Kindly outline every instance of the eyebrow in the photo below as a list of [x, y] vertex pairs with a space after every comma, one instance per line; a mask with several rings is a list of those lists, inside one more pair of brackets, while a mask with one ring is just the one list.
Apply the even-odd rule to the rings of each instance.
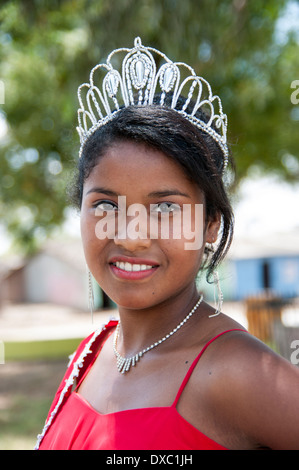
[[117, 197], [121, 195], [119, 194], [114, 191], [110, 190], [106, 188], [99, 187], [95, 187], [91, 189], [86, 193], [86, 195], [94, 192], [97, 193], [106, 194], [108, 196]]
[[185, 197], [190, 198], [190, 195], [187, 194], [180, 191], [176, 189], [168, 189], [170, 190], [156, 191], [152, 192], [147, 196], [152, 197], [166, 197], [176, 195]]

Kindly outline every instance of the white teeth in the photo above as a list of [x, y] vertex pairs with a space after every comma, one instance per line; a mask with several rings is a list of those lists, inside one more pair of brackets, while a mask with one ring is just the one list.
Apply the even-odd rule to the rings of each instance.
[[140, 264], [132, 264], [128, 262], [115, 262], [116, 267], [125, 271], [131, 272], [132, 271], [140, 271], [147, 270], [152, 268], [154, 267], [150, 265]]

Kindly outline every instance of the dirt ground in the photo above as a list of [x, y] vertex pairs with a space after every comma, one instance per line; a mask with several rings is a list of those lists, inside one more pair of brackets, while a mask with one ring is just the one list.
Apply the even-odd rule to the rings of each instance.
[[66, 369], [67, 361], [63, 360], [50, 362], [46, 361], [38, 362], [39, 361], [26, 362], [8, 362], [4, 365], [0, 365], [0, 410], [3, 409], [3, 402], [8, 403], [10, 398], [19, 391], [22, 395], [27, 396], [32, 399], [39, 398], [49, 395], [54, 395]]

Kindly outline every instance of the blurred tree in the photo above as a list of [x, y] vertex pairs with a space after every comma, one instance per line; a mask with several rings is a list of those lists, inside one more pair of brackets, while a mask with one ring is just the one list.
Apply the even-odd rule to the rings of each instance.
[[79, 141], [75, 130], [77, 105], [76, 92], [78, 85], [88, 79], [89, 71], [94, 64], [106, 59], [107, 53], [115, 48], [125, 46], [131, 47], [135, 36], [141, 36], [143, 43], [160, 49], [173, 59], [189, 63], [212, 84], [213, 92], [220, 95], [229, 120], [229, 139], [237, 164], [237, 177], [240, 181], [254, 165], [265, 171], [275, 171], [288, 181], [299, 180], [299, 134], [298, 130], [299, 110], [291, 101], [291, 82], [299, 77], [298, 37], [292, 32], [280, 39], [277, 33], [277, 22], [288, 3], [283, 0], [183, 0], [64, 0], [2, 0], [0, 8], [0, 78], [5, 86], [5, 102], [0, 108], [0, 117], [9, 127], [0, 144], [0, 219], [25, 251], [33, 250], [42, 233], [47, 234], [64, 220], [67, 203], [65, 190], [67, 181], [77, 155]]

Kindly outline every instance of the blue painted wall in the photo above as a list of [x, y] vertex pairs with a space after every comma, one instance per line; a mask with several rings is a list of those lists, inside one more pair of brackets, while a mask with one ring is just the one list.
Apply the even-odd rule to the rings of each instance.
[[240, 300], [252, 295], [256, 295], [264, 289], [264, 284], [263, 265], [265, 262], [268, 264], [270, 288], [274, 290], [279, 296], [289, 298], [299, 296], [299, 255], [297, 256], [280, 256], [268, 258], [245, 259], [233, 260], [231, 262], [234, 267], [234, 284], [232, 292], [232, 300]]

